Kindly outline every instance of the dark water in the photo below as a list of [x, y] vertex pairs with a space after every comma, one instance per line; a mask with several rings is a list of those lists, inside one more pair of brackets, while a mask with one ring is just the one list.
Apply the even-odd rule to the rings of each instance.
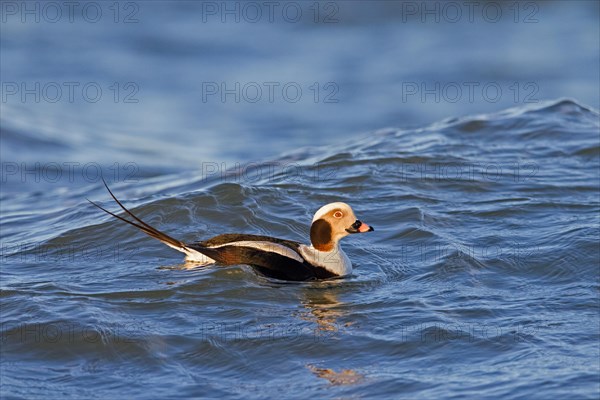
[[68, 398], [153, 398], [183, 396], [236, 397], [399, 397], [450, 398], [482, 394], [507, 398], [596, 398], [599, 392], [598, 309], [599, 212], [598, 184], [599, 174], [598, 112], [567, 100], [492, 114], [444, 121], [415, 130], [389, 130], [333, 148], [313, 149], [271, 162], [293, 168], [254, 166], [226, 176], [162, 175], [128, 183], [113, 182], [114, 189], [139, 215], [173, 235], [190, 241], [223, 232], [265, 233], [305, 241], [311, 215], [320, 205], [337, 199], [351, 203], [358, 215], [376, 227], [375, 233], [345, 239], [344, 247], [356, 266], [354, 276], [335, 282], [288, 284], [264, 279], [245, 267], [183, 269], [181, 255], [103, 214], [85, 202], [84, 197], [109, 200], [99, 182], [71, 190], [52, 186], [37, 192], [3, 194], [2, 241], [16, 245], [3, 248], [2, 289], [2, 394], [32, 399], [49, 393]]
[[[120, 2], [116, 23], [113, 2], [99, 3], [103, 14], [97, 23], [81, 13], [52, 22], [53, 14], [19, 16], [23, 2], [2, 2], [17, 5], [17, 14], [4, 7], [0, 29], [1, 104], [0, 285], [0, 395], [1, 399], [222, 398], [408, 398], [597, 399], [600, 395], [600, 233], [599, 2], [481, 2], [470, 22], [465, 4], [458, 22], [449, 9], [432, 13], [407, 7], [443, 7], [444, 2], [321, 2], [316, 23], [313, 2], [300, 3], [303, 17], [292, 24], [276, 14], [274, 22], [223, 21], [204, 7], [224, 2]], [[306, 242], [312, 213], [328, 201], [348, 201], [359, 217], [376, 228], [374, 233], [346, 238], [342, 245], [356, 267], [352, 277], [336, 281], [293, 284], [262, 278], [247, 267], [184, 269], [182, 255], [98, 211], [86, 197], [116, 210], [100, 181], [101, 174], [131, 209], [157, 228], [188, 242], [227, 232], [266, 234]], [[225, 83], [228, 88], [253, 83], [298, 84], [304, 95], [296, 102], [280, 97], [252, 102], [250, 91], [237, 103], [235, 95], [204, 97], [203, 85]], [[82, 86], [101, 87], [103, 95], [95, 103], [82, 95]], [[502, 95], [480, 91], [481, 87], [500, 87]], [[65, 84], [78, 84], [71, 102]], [[503, 16], [490, 21], [500, 3]], [[56, 84], [65, 92], [54, 102]], [[333, 10], [337, 22], [324, 23]], [[478, 88], [469, 97], [468, 84]]]

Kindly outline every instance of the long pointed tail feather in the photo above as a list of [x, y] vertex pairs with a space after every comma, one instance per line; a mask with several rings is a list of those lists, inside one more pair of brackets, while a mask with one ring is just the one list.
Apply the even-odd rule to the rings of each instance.
[[118, 219], [136, 227], [148, 235], [175, 249], [187, 254], [191, 251], [184, 243], [156, 229], [139, 218], [126, 208], [116, 197], [103, 179], [103, 182], [106, 188], [112, 197], [122, 209], [138, 223], [131, 221], [108, 210], [96, 203], [88, 199], [89, 202], [103, 211]]

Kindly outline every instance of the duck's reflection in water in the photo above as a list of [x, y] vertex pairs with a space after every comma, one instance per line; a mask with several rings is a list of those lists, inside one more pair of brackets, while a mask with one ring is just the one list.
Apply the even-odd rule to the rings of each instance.
[[340, 286], [339, 282], [332, 281], [330, 282], [320, 282], [303, 291], [302, 304], [306, 310], [299, 312], [299, 318], [315, 324], [314, 329], [315, 339], [335, 338], [342, 331], [344, 326], [349, 326], [350, 324], [343, 325], [344, 313], [343, 303], [339, 301], [336, 289]]
[[[344, 281], [327, 281], [314, 284], [304, 290], [304, 297], [302, 301], [305, 311], [300, 312], [299, 318], [314, 324], [314, 330], [315, 340], [335, 340], [340, 338], [344, 334], [344, 330], [354, 324], [346, 318], [344, 303], [339, 300], [338, 293]], [[305, 367], [317, 377], [327, 380], [331, 386], [346, 385], [352, 385], [361, 383], [365, 377], [357, 371], [350, 369], [339, 369], [339, 373], [333, 369], [323, 365], [318, 366], [310, 363]]]

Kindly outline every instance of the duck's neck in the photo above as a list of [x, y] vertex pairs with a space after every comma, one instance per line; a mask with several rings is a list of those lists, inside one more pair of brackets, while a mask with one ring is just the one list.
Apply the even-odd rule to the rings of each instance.
[[352, 270], [352, 264], [347, 256], [340, 247], [339, 242], [336, 241], [332, 249], [328, 251], [323, 251], [318, 249], [313, 246], [305, 247], [306, 251], [302, 251], [302, 254], [308, 262], [314, 265], [322, 267], [334, 274], [338, 276], [345, 276], [351, 274]]

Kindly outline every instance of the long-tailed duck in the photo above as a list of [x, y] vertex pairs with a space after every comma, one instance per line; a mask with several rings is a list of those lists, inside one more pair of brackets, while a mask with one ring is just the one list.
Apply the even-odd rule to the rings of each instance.
[[185, 253], [187, 261], [206, 265], [214, 263], [225, 265], [247, 264], [263, 275], [281, 280], [301, 281], [334, 278], [350, 275], [352, 271], [352, 264], [339, 245], [339, 240], [350, 234], [369, 232], [375, 229], [356, 218], [350, 206], [342, 202], [334, 202], [321, 207], [314, 215], [310, 230], [310, 246], [293, 241], [258, 235], [242, 234], [222, 234], [207, 240], [193, 243], [184, 243], [154, 228], [137, 217], [120, 202], [104, 181], [105, 186], [112, 197], [123, 210], [136, 221], [136, 223], [107, 210], [93, 201], [88, 201], [108, 214], [136, 227], [148, 235], [181, 252]]

